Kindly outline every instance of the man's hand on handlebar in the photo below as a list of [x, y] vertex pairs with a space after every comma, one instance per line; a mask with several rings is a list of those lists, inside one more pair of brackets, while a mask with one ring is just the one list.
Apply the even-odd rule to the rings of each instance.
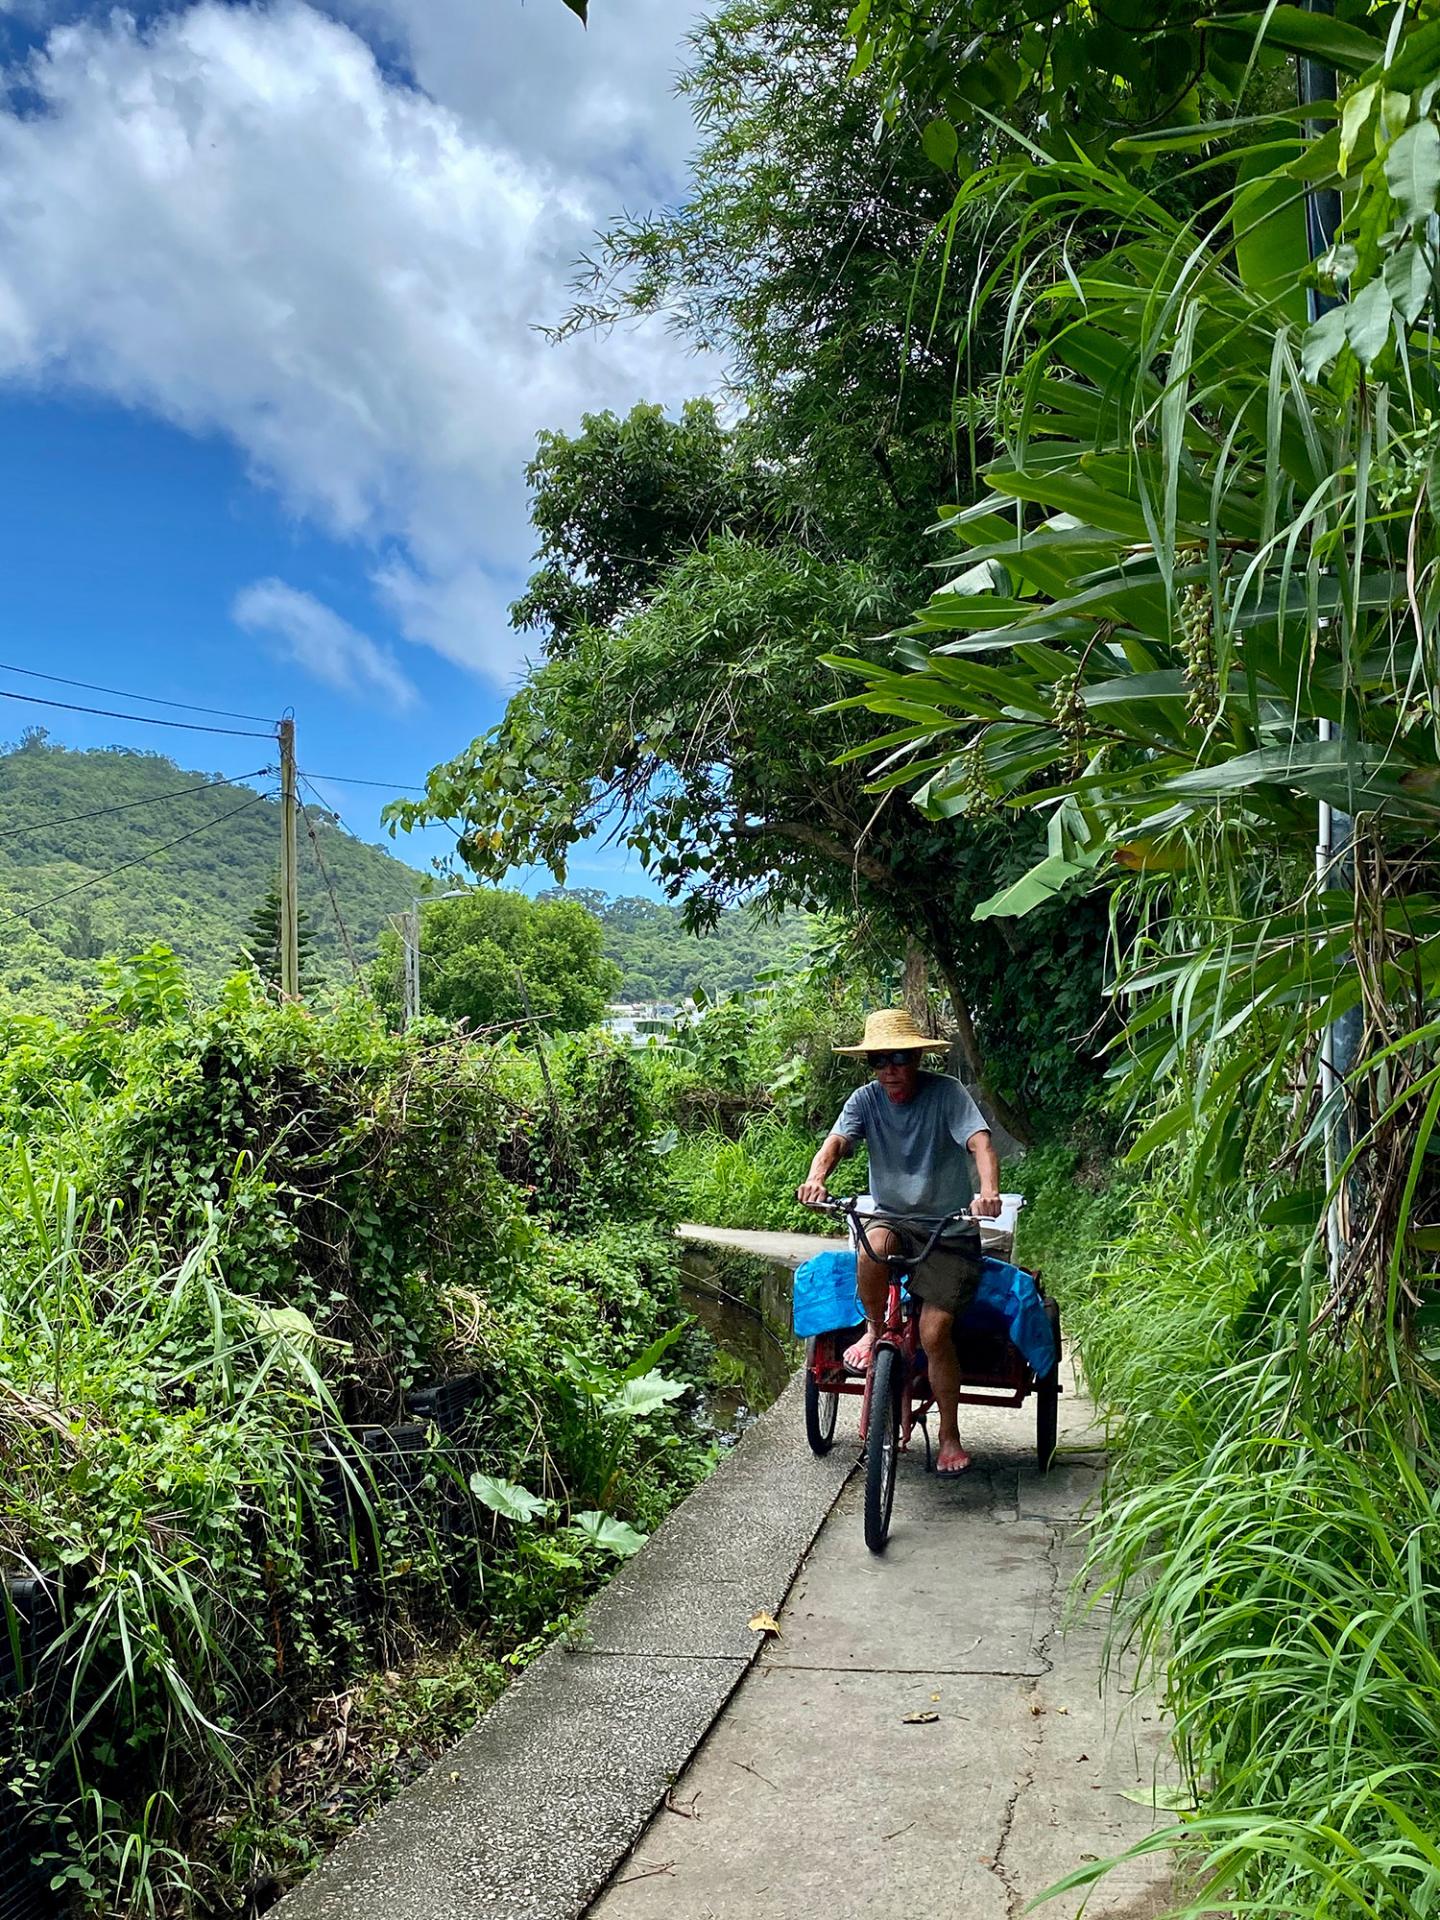
[[1001, 1196], [997, 1193], [980, 1193], [971, 1200], [969, 1211], [973, 1217], [991, 1219], [997, 1218], [1002, 1210]]
[[823, 1180], [812, 1178], [807, 1178], [796, 1190], [796, 1196], [800, 1204], [817, 1209], [824, 1207], [831, 1202], [831, 1197]]

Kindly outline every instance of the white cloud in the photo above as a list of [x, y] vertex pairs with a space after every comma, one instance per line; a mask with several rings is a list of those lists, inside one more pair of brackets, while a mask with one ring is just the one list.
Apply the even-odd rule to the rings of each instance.
[[24, 71], [25, 109], [0, 110], [0, 380], [93, 391], [196, 432], [226, 433], [295, 511], [374, 549], [379, 584], [407, 637], [506, 680], [520, 657], [495, 582], [523, 575], [529, 550], [522, 471], [538, 427], [572, 425], [586, 408], [679, 398], [707, 380], [658, 326], [550, 349], [535, 330], [562, 310], [572, 260], [616, 203], [616, 182], [664, 176], [676, 151], [663, 86], [687, 12], [652, 0], [611, 0], [643, 35], [623, 60], [584, 70], [597, 45], [557, 0], [497, 12], [468, 0], [356, 0], [416, 39], [415, 70], [438, 85], [453, 54], [466, 116], [387, 75], [357, 31], [295, 0], [254, 8], [202, 2], [141, 27], [126, 14], [59, 27]]
[[245, 631], [266, 637], [277, 657], [294, 662], [317, 679], [344, 693], [376, 695], [402, 710], [415, 704], [417, 692], [389, 654], [314, 597], [273, 577], [253, 584], [236, 596], [231, 617]]
[[481, 11], [474, 0], [336, 0], [331, 10], [354, 20], [363, 32], [394, 37], [419, 84], [487, 139], [513, 151], [535, 154], [560, 173], [603, 189], [600, 215], [672, 196], [694, 145], [694, 130], [687, 104], [675, 96], [675, 78], [685, 59], [685, 33], [708, 9], [697, 0], [595, 0], [586, 29], [560, 0], [488, 0]]

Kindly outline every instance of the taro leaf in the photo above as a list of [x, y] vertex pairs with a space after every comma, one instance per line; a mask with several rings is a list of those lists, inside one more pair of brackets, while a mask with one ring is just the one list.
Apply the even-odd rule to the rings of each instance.
[[521, 1486], [503, 1479], [476, 1472], [470, 1476], [469, 1489], [483, 1505], [501, 1516], [521, 1524], [530, 1523], [547, 1511], [549, 1503]]
[[606, 1407], [608, 1411], [633, 1419], [638, 1419], [654, 1411], [667, 1402], [677, 1399], [687, 1390], [686, 1383], [668, 1379], [656, 1372], [649, 1372], [638, 1378], [625, 1380], [617, 1393], [606, 1400]]
[[588, 1510], [574, 1516], [571, 1525], [590, 1544], [619, 1558], [628, 1558], [640, 1549], [647, 1537], [628, 1524], [597, 1510]]
[[1385, 157], [1385, 175], [1391, 193], [1406, 219], [1413, 222], [1424, 220], [1435, 208], [1440, 185], [1440, 130], [1430, 119], [1423, 119], [1396, 138]]
[[687, 1318], [669, 1329], [654, 1342], [634, 1361], [629, 1364], [620, 1375], [622, 1382], [635, 1380], [650, 1374], [656, 1363], [681, 1336], [690, 1322]]

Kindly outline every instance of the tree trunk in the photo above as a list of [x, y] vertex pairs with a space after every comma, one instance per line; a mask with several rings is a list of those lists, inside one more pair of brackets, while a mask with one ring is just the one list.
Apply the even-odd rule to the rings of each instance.
[[992, 1086], [982, 1057], [962, 982], [952, 962], [937, 955], [931, 955], [945, 984], [954, 1016], [957, 1044], [963, 1060], [966, 1080], [976, 1091], [988, 1115], [1001, 1126], [1023, 1147], [1033, 1144], [1033, 1133], [1028, 1123]]
[[927, 955], [916, 940], [907, 938], [902, 980], [902, 1000], [904, 1008], [918, 1029], [928, 1037], [936, 1037], [930, 1014]]

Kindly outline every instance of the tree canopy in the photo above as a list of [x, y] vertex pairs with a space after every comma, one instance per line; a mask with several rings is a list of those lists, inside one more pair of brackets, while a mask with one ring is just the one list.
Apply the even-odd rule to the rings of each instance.
[[846, 704], [854, 689], [826, 656], [893, 660], [892, 631], [926, 583], [936, 502], [964, 486], [988, 430], [980, 417], [956, 431], [957, 327], [933, 331], [927, 319], [945, 275], [924, 242], [953, 196], [947, 177], [903, 139], [875, 142], [880, 91], [850, 78], [844, 10], [822, 0], [735, 0], [696, 32], [688, 87], [703, 134], [695, 192], [679, 210], [615, 228], [593, 266], [590, 296], [571, 323], [663, 309], [698, 343], [723, 346], [746, 408], [733, 426], [702, 403], [669, 420], [652, 408], [586, 418], [578, 435], [547, 434], [531, 471], [540, 566], [514, 617], [542, 634], [543, 652], [496, 728], [431, 776], [425, 800], [392, 809], [401, 825], [439, 813], [461, 823], [460, 855], [485, 879], [537, 862], [563, 880], [575, 845], [598, 834], [623, 840], [700, 928], [741, 899], [845, 913], [894, 957], [914, 942], [948, 987], [969, 1075], [1022, 1137], [1027, 1104], [1072, 1105], [1091, 1082], [1089, 1018], [1069, 1021], [1071, 984], [1098, 980], [1105, 909], [1085, 905], [1000, 938], [971, 918], [1002, 872], [1025, 869], [1043, 842], [1038, 824], [997, 821], [940, 832], [904, 801], [869, 790], [868, 721]]
[[[547, 1033], [577, 1031], [597, 1024], [620, 981], [619, 969], [602, 955], [602, 930], [595, 916], [573, 901], [538, 901], [514, 891], [487, 888], [420, 908], [421, 1010], [453, 1023], [463, 1021], [476, 1030], [535, 1024]], [[401, 942], [394, 930], [386, 930], [375, 972], [377, 999], [394, 1011], [403, 999]]]

